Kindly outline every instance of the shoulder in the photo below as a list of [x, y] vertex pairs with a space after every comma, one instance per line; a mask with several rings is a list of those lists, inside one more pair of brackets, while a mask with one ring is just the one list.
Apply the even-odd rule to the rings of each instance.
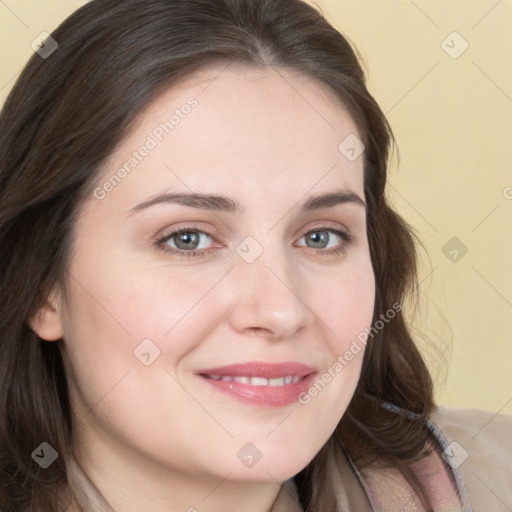
[[474, 409], [439, 406], [430, 418], [443, 434], [450, 445], [461, 474], [473, 508], [475, 512], [488, 510], [499, 511], [512, 511], [512, 417], [504, 414], [491, 412], [480, 409]]

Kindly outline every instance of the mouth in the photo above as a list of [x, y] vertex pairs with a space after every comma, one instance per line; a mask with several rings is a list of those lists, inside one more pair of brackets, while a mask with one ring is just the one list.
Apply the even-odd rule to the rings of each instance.
[[254, 386], [269, 386], [280, 387], [286, 385], [298, 383], [302, 378], [296, 375], [288, 375], [285, 377], [279, 377], [271, 379], [268, 379], [261, 377], [239, 376], [211, 375], [202, 375], [203, 377], [214, 380], [221, 380], [225, 382], [237, 382], [243, 384], [248, 384]]
[[299, 395], [308, 389], [317, 373], [315, 368], [296, 362], [277, 363], [256, 362], [252, 362], [202, 370], [195, 374], [214, 389], [239, 401], [259, 406], [280, 407], [290, 404], [298, 400]]

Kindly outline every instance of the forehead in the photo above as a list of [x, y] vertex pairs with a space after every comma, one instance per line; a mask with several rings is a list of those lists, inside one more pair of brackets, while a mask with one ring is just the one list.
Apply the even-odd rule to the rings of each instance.
[[278, 70], [270, 67], [260, 69], [229, 66], [224, 64], [204, 69], [162, 93], [140, 114], [130, 133], [114, 151], [99, 182], [100, 186], [110, 181], [108, 199], [129, 204], [164, 190], [215, 192], [235, 193], [248, 199], [268, 201], [273, 193], [298, 198], [314, 188], [319, 192], [342, 187], [363, 192], [363, 158], [347, 159], [338, 147], [347, 137], [360, 136], [357, 126], [340, 101], [327, 87], [297, 72]]

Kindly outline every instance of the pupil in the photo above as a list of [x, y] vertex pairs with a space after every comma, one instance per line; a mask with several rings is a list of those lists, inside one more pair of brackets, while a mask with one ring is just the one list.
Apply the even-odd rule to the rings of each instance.
[[179, 237], [179, 244], [183, 244], [186, 248], [190, 248], [190, 245], [198, 242], [198, 233], [184, 232]]
[[321, 245], [323, 242], [327, 242], [327, 233], [323, 231], [321, 232], [314, 232], [310, 235], [310, 239], [316, 244], [320, 243]]

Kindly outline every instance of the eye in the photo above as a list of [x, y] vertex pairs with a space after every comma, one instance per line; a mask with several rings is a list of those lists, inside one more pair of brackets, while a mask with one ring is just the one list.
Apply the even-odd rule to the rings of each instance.
[[[315, 249], [319, 249], [318, 254], [327, 255], [345, 252], [350, 245], [354, 242], [353, 236], [346, 232], [339, 229], [322, 227], [323, 228], [316, 228], [307, 232], [301, 239], [306, 239], [306, 244], [310, 243], [313, 245], [305, 245], [308, 247]], [[341, 243], [336, 243], [336, 239], [341, 239]]]
[[208, 248], [208, 239], [214, 239], [209, 233], [192, 226], [188, 227], [185, 227], [172, 231], [161, 238], [155, 243], [164, 250], [176, 254], [187, 256], [204, 255], [204, 250]]

